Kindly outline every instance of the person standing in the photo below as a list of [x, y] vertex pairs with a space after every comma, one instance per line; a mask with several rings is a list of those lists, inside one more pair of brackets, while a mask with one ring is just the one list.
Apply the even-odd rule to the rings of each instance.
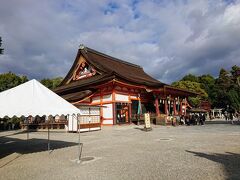
[[203, 120], [203, 125], [205, 125], [205, 122], [206, 118], [205, 114], [202, 114]]
[[229, 117], [231, 121], [232, 125], [233, 123], [233, 113], [230, 113]]
[[198, 121], [200, 122], [197, 124], [202, 125], [202, 116], [200, 112], [199, 115], [198, 119], [200, 119]]

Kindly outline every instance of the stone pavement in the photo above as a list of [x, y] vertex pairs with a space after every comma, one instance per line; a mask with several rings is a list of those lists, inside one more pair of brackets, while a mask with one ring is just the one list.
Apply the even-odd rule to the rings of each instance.
[[157, 126], [153, 126], [153, 130], [149, 132], [142, 131], [143, 126], [128, 125], [109, 127], [105, 127], [100, 131], [81, 133], [81, 141], [83, 145], [82, 160], [80, 164], [76, 163], [78, 148], [77, 143], [79, 135], [75, 133], [51, 132], [51, 147], [53, 150], [49, 153], [47, 150], [47, 132], [30, 132], [30, 140], [26, 141], [26, 134], [19, 131], [0, 132], [0, 179], [102, 179], [164, 179], [162, 180], [173, 179], [240, 179], [240, 125], [225, 124], [223, 120], [222, 123], [212, 123], [201, 126], [181, 126], [175, 127]]

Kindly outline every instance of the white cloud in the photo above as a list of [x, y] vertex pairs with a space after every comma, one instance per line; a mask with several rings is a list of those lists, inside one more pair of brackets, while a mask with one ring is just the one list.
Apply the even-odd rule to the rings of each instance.
[[39, 78], [59, 76], [64, 76], [70, 68], [77, 52], [78, 45], [83, 43], [92, 48], [140, 65], [150, 74], [161, 81], [169, 83], [178, 79], [182, 76], [190, 72], [199, 74], [208, 73], [216, 75], [220, 67], [229, 68], [235, 64], [239, 65], [240, 43], [240, 5], [239, 1], [230, 4], [220, 0], [213, 1], [152, 1], [144, 0], [133, 3], [130, 1], [124, 0], [115, 2], [108, 0], [99, 1], [95, 0], [83, 1], [84, 0], [72, 1], [46, 1], [10, 0], [1, 4], [0, 11], [0, 34], [4, 41], [5, 55], [0, 57], [0, 73], [8, 71], [12, 71], [21, 74], [25, 74], [33, 78]]

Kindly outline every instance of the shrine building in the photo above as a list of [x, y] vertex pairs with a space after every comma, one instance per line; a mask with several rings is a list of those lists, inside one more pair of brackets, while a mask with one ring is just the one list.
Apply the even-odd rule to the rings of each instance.
[[126, 123], [130, 123], [136, 120], [141, 109], [141, 114], [147, 112], [151, 113], [151, 117], [157, 117], [173, 115], [185, 115], [187, 106], [188, 106], [187, 100], [189, 96], [195, 96], [196, 94], [192, 92], [170, 86], [155, 79], [146, 73], [141, 66], [127, 62], [105, 54], [84, 46], [80, 45], [76, 58], [71, 68], [61, 83], [59, 87], [55, 89], [56, 93], [64, 98], [68, 101], [77, 106], [85, 105], [100, 106], [100, 119], [101, 125], [112, 125]]

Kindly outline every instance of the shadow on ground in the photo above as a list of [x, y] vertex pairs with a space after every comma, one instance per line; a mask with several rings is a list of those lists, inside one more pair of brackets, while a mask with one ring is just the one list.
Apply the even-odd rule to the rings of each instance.
[[138, 127], [134, 127], [134, 129], [142, 131], [144, 131], [144, 128]]
[[[48, 140], [46, 139], [32, 139], [26, 140], [2, 136], [0, 139], [0, 159], [1, 159], [13, 153], [26, 154], [30, 153], [34, 153], [48, 150]], [[50, 140], [50, 148], [51, 150], [63, 148], [72, 146], [77, 145], [77, 143], [69, 142], [62, 141]]]
[[[10, 133], [6, 135], [2, 136], [0, 136], [0, 138], [4, 137], [8, 137], [21, 134], [27, 134], [29, 131], [29, 133], [34, 132], [43, 132], [47, 133], [48, 132], [47, 129], [42, 130], [36, 129], [31, 129], [27, 131], [28, 130], [24, 130], [18, 129], [20, 130], [13, 130], [7, 131], [9, 130], [0, 131], [0, 133], [3, 132], [12, 132], [10, 135]], [[62, 131], [57, 129], [50, 129], [50, 131], [49, 129], [50, 133], [62, 133], [66, 131]]]
[[200, 152], [195, 152], [186, 150], [186, 152], [194, 154], [196, 156], [208, 159], [209, 160], [222, 164], [225, 169], [225, 173], [227, 177], [228, 180], [236, 180], [240, 178], [240, 154], [233, 153], [229, 152], [227, 152], [224, 154], [215, 153], [213, 154], [208, 154]]

